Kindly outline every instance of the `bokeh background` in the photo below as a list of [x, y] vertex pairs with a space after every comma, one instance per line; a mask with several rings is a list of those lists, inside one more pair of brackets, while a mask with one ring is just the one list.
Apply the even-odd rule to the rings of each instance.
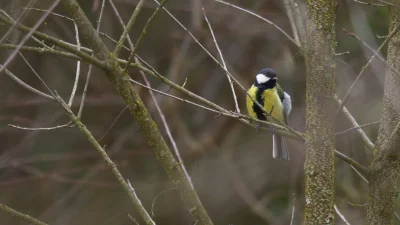
[[[134, 224], [128, 214], [144, 225], [139, 215], [111, 173], [83, 134], [76, 128], [65, 128], [48, 131], [29, 131], [12, 128], [9, 124], [25, 127], [51, 127], [67, 123], [68, 119], [60, 106], [28, 92], [3, 73], [0, 77], [0, 201], [5, 204], [49, 223], [58, 225], [75, 224]], [[236, 121], [164, 96], [156, 94], [197, 192], [215, 224], [290, 224], [293, 204], [295, 208], [294, 224], [302, 224], [304, 204], [304, 144], [295, 140], [288, 140], [291, 161], [273, 160], [271, 154], [271, 136], [269, 132], [255, 130]], [[278, 75], [281, 86], [292, 96], [293, 110], [289, 120], [291, 126], [302, 133], [305, 129], [305, 64], [299, 49], [275, 28], [267, 23], [237, 9], [209, 0], [170, 0], [166, 6], [197, 38], [214, 56], [219, 56], [201, 11], [204, 6], [229, 70], [246, 87], [250, 87], [258, 71], [266, 67], [274, 68]], [[102, 71], [94, 67], [82, 120], [106, 149], [125, 177], [129, 179], [146, 208], [153, 213], [156, 224], [192, 224], [190, 214], [186, 211], [178, 194], [172, 186], [131, 116], [124, 109], [124, 104]], [[178, 84], [186, 83], [184, 87], [230, 110], [235, 110], [232, 94], [224, 71], [164, 12], [160, 12], [150, 27], [137, 53], [162, 74]], [[358, 41], [343, 32], [343, 28], [354, 33], [376, 50], [383, 41], [388, 29], [388, 8], [368, 6], [348, 0], [339, 2], [337, 13], [337, 53], [347, 53], [336, 56], [336, 69], [337, 94], [342, 97], [373, 53]], [[346, 106], [360, 124], [379, 121], [386, 65], [379, 59], [375, 59], [351, 94]], [[369, 186], [342, 161], [337, 160], [336, 185], [336, 205], [352, 225], [364, 224]], [[58, 57], [24, 52], [24, 56], [50, 87], [68, 99], [74, 82], [76, 62]], [[283, 2], [275, 0], [230, 1], [270, 20], [292, 36], [292, 30]], [[372, 156], [353, 130], [337, 137], [337, 149], [367, 166]], [[71, 21], [50, 14], [38, 30], [75, 44], [74, 28]], [[21, 57], [17, 56], [7, 68], [31, 86], [47, 92]], [[123, 31], [107, 0], [100, 31], [117, 40]], [[157, 5], [149, 0], [145, 4], [130, 34], [134, 42]], [[16, 19], [29, 0], [0, 1], [0, 7]], [[78, 1], [94, 25], [100, 12], [101, 0]], [[136, 86], [137, 89], [164, 135], [165, 130], [147, 89]], [[112, 0], [126, 23], [138, 2], [134, 0]], [[88, 65], [82, 64], [78, 93], [72, 109], [78, 111]], [[22, 21], [26, 26], [33, 26], [42, 13], [30, 9]], [[153, 78], [149, 79], [153, 87], [177, 96], [186, 97]], [[352, 126], [343, 115], [338, 115], [335, 125], [338, 133]], [[4, 213], [0, 213], [0, 224], [27, 224]], [[7, 42], [17, 44], [26, 34], [16, 31], [7, 37]], [[236, 86], [240, 108], [245, 113], [245, 93]], [[374, 142], [378, 124], [363, 129]], [[143, 79], [135, 68], [129, 70], [131, 77], [143, 84]], [[46, 9], [53, 1], [41, 0], [32, 7]], [[12, 51], [0, 49], [1, 64], [5, 61]], [[115, 44], [102, 35], [107, 47], [112, 50]], [[0, 25], [0, 37], [5, 34], [9, 27]], [[54, 12], [67, 15], [60, 4]], [[129, 51], [122, 51], [121, 58], [127, 59]], [[32, 40], [25, 45], [38, 46]], [[386, 47], [379, 53], [385, 58]], [[299, 1], [300, 6], [304, 11], [304, 1]], [[344, 224], [338, 216], [336, 224]]]

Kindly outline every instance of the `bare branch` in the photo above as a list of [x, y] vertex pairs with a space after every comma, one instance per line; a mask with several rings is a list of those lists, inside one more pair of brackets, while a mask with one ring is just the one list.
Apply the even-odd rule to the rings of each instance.
[[2, 211], [6, 213], [11, 215], [11, 216], [19, 218], [32, 224], [39, 225], [47, 225], [47, 224], [28, 215], [15, 210], [5, 205], [0, 203], [0, 211]]
[[[221, 51], [216, 40], [213, 30], [209, 21], [206, 15], [204, 8], [202, 8], [204, 17], [206, 22], [207, 23], [211, 34], [216, 47], [219, 53], [223, 66], [224, 70], [228, 71]], [[240, 110], [237, 99], [233, 84], [233, 83], [229, 75], [230, 74], [226, 74], [229, 84], [231, 88], [232, 93], [237, 113], [240, 113]]]
[[[87, 93], [87, 91], [91, 76], [92, 72], [92, 64], [90, 64], [88, 70], [86, 78], [86, 80], [82, 96], [78, 113], [78, 118], [81, 118], [83, 111], [84, 106]], [[103, 0], [102, 3], [99, 17], [97, 21], [97, 25], [96, 30], [98, 34], [99, 32], [103, 15], [103, 13], [105, 5], [105, 0]], [[92, 58], [94, 54], [92, 52]]]
[[153, 217], [155, 216], [154, 213], [154, 206], [157, 199], [157, 198], [166, 192], [177, 189], [175, 188], [170, 188], [166, 190], [165, 190], [158, 194], [157, 194], [152, 203], [151, 209], [151, 213]]
[[266, 22], [274, 27], [284, 35], [293, 43], [298, 47], [300, 47], [300, 45], [288, 34], [282, 29], [274, 23], [269, 20], [265, 18], [264, 18], [257, 14], [245, 9], [227, 2], [220, 0], [214, 0], [217, 2], [227, 5], [245, 12], [258, 18]]
[[21, 80], [15, 75], [11, 72], [9, 70], [5, 69], [5, 73], [11, 78], [15, 81], [21, 86], [27, 90], [39, 96], [51, 101], [55, 101], [55, 99], [51, 96], [40, 91], [32, 87]]
[[334, 206], [334, 208], [336, 212], [339, 216], [344, 222], [346, 225], [351, 225], [346, 219], [342, 213], [341, 213], [337, 207], [336, 203]]
[[386, 7], [386, 5], [378, 4], [369, 2], [365, 2], [357, 0], [354, 0], [354, 2], [356, 2], [360, 4], [365, 5], [379, 7]]
[[[13, 52], [7, 59], [0, 68], [0, 74], [1, 74], [11, 61], [12, 61], [19, 51], [19, 50], [24, 44], [31, 36], [35, 31], [42, 23], [47, 17], [53, 9], [57, 6], [60, 1], [61, 0], [55, 0], [52, 5], [48, 8], [48, 12], [46, 12], [39, 18], [35, 24], [24, 37], [20, 42], [18, 45], [18, 46]], [[1, 9], [0, 14], [3, 13], [4, 15], [8, 15], [2, 10]], [[19, 23], [13, 23], [16, 24], [17, 27]]]
[[7, 125], [10, 127], [11, 127], [23, 130], [34, 131], [47, 131], [63, 128], [67, 127], [72, 123], [70, 122], [69, 122], [65, 124], [52, 127], [43, 127], [33, 128], [23, 127], [11, 124]]
[[140, 199], [138, 198], [134, 189], [129, 180], [127, 180], [127, 182], [131, 191], [136, 199], [137, 202], [140, 206], [142, 210], [141, 214], [142, 213], [143, 213], [142, 216], [145, 221], [146, 224], [151, 225], [155, 225], [155, 223], [150, 216], [144, 207], [141, 203]]
[[336, 136], [340, 135], [344, 135], [343, 134], [353, 130], [359, 129], [373, 125], [377, 124], [381, 121], [379, 120], [377, 121], [365, 124], [355, 127], [350, 128], [340, 132], [338, 132], [335, 134]]
[[336, 112], [336, 116], [340, 113], [348, 98], [351, 92], [354, 88], [357, 83], [363, 76], [365, 71], [371, 63], [375, 57], [390, 39], [397, 33], [400, 28], [400, 25], [393, 30], [393, 31], [385, 40], [380, 46], [370, 59], [365, 66], [363, 66], [360, 72], [355, 80], [352, 84], [351, 86], [344, 97]]
[[[4, 42], [8, 37], [15, 29], [17, 24], [19, 24], [26, 14], [27, 10], [23, 10], [22, 14], [21, 12], [20, 14], [16, 20], [16, 23], [8, 29], [8, 31], [4, 34], [0, 40], [0, 44]], [[34, 4], [36, 0], [30, 0], [27, 4], [26, 8], [27, 7], [31, 7]]]
[[99, 141], [101, 141], [111, 130], [114, 125], [120, 117], [128, 108], [128, 106], [125, 106], [123, 110], [121, 110], [121, 111], [114, 120], [110, 126], [107, 130], [98, 140]]
[[[133, 26], [136, 20], [137, 16], [138, 16], [145, 1], [146, 0], [140, 0], [133, 13], [128, 23], [125, 27], [121, 36], [114, 50], [114, 53], [115, 57], [118, 57], [122, 47], [127, 37], [129, 32]], [[110, 4], [112, 1], [113, 0], [109, 0]], [[129, 60], [128, 61], [129, 63]]]
[[[80, 73], [81, 65], [81, 63], [78, 59], [77, 64], [75, 80], [68, 104], [69, 107], [71, 107], [73, 102], [78, 85]], [[77, 49], [79, 52], [81, 48], [81, 44], [79, 38], [79, 31], [77, 26], [75, 22], [74, 23], [74, 27], [76, 36], [77, 48]]]
[[81, 132], [85, 134], [96, 150], [102, 157], [111, 171], [130, 198], [132, 202], [142, 217], [148, 225], [154, 225], [154, 222], [147, 220], [148, 214], [142, 206], [140, 202], [135, 193], [134, 193], [129, 185], [122, 176], [114, 162], [111, 160], [107, 153], [96, 140], [92, 134], [87, 128], [80, 120], [79, 118], [74, 115], [70, 108], [56, 92], [54, 96], [64, 109], [67, 114], [70, 118], [80, 130]]
[[292, 212], [290, 225], [293, 225], [295, 214], [296, 199], [295, 193], [293, 193], [293, 200], [292, 204], [293, 204], [292, 208]]
[[134, 48], [131, 52], [124, 69], [126, 72], [129, 67], [130, 63], [132, 63], [134, 59], [136, 53], [139, 46], [140, 42], [147, 32], [147, 29], [150, 25], [158, 13], [161, 7], [163, 7], [167, 2], [167, 0], [162, 0], [161, 4], [159, 5], [153, 13], [148, 20], [134, 46]]
[[[364, 143], [367, 148], [371, 150], [374, 148], [374, 144], [372, 142], [362, 129], [362, 128], [358, 129], [357, 130], [357, 131]], [[345, 115], [349, 121], [350, 121], [354, 128], [355, 127], [359, 127], [359, 125], [355, 119], [350, 113], [347, 109], [347, 108], [343, 106], [342, 110]], [[335, 100], [338, 105], [341, 105], [342, 102], [341, 101], [338, 97], [339, 96], [335, 95]]]

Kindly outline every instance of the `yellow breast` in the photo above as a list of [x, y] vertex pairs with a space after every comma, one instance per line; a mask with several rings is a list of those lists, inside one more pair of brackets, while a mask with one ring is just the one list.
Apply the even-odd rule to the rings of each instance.
[[[268, 89], [264, 91], [261, 95], [262, 100], [264, 103], [264, 107], [265, 111], [273, 117], [284, 122], [285, 122], [284, 114], [283, 111], [283, 107], [278, 94], [276, 88], [271, 88], [273, 89]], [[247, 96], [246, 103], [248, 112], [251, 117], [256, 118], [257, 118], [257, 115], [253, 108], [254, 103], [253, 102], [249, 96]], [[258, 89], [253, 85], [248, 91], [250, 96], [254, 99], [256, 100], [257, 98], [257, 93]], [[272, 122], [270, 118], [269, 120], [267, 115], [267, 120], [271, 121]]]

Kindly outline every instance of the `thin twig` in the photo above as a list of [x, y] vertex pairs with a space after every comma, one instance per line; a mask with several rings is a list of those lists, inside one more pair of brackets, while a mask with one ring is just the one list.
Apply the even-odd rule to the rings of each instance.
[[[16, 23], [8, 29], [8, 31], [4, 34], [0, 40], [0, 44], [3, 43], [14, 30], [16, 27], [16, 25], [20, 23], [25, 16], [27, 11], [28, 10], [23, 10], [20, 14], [16, 20]], [[27, 3], [27, 7], [30, 7], [35, 4], [36, 0], [31, 0]]]
[[381, 121], [379, 120], [377, 121], [365, 124], [355, 127], [350, 128], [340, 132], [338, 132], [335, 134], [336, 136], [341, 135], [348, 132], [356, 129], [360, 129], [366, 127], [377, 124]]
[[346, 225], [351, 225], [346, 219], [343, 214], [338, 210], [340, 209], [338, 209], [336, 204], [334, 204], [334, 208], [336, 212], [339, 216], [344, 222]]
[[298, 47], [300, 47], [300, 45], [288, 34], [281, 28], [274, 23], [267, 19], [257, 14], [245, 9], [230, 3], [220, 0], [214, 0], [217, 2], [227, 5], [245, 12], [254, 16], [266, 22], [274, 27], [284, 35], [292, 42]]
[[[180, 165], [182, 169], [192, 188], [194, 188], [191, 178], [185, 166], [184, 165], [182, 157], [180, 155], [179, 150], [175, 141], [170, 131], [170, 130], [169, 126], [161, 109], [156, 99], [152, 90], [151, 91], [151, 86], [146, 76], [143, 71], [140, 71], [140, 73], [145, 82], [155, 106], [164, 126], [169, 139], [173, 147], [176, 156], [179, 162], [181, 162]], [[120, 15], [118, 11], [114, 5], [113, 4], [111, 0], [110, 1], [110, 2], [115, 13], [120, 22], [120, 23], [124, 30], [126, 30], [126, 28]], [[135, 48], [132, 43], [130, 39], [129, 35], [127, 35], [128, 42], [131, 48], [131, 51], [134, 52]], [[134, 56], [135, 63], [139, 64], [140, 63], [136, 56]], [[153, 15], [156, 13], [155, 11]], [[128, 63], [127, 66], [129, 66]]]
[[[20, 49], [20, 51], [37, 53], [42, 54], [46, 54], [58, 56], [74, 60], [83, 60], [80, 57], [68, 52], [60, 51], [49, 48], [42, 48], [34, 47], [22, 46]], [[18, 46], [10, 44], [0, 44], [0, 48], [9, 49], [16, 49]]]
[[369, 184], [369, 182], [366, 177], [362, 174], [361, 173], [361, 172], [357, 170], [354, 166], [350, 165], [351, 168], [355, 171], [358, 176], [362, 178], [366, 184]]
[[379, 4], [368, 2], [363, 2], [358, 0], [354, 0], [354, 2], [356, 2], [360, 4], [365, 5], [379, 7], [386, 7], [386, 5]]
[[[136, 20], [136, 19], [140, 12], [145, 1], [146, 0], [140, 0], [133, 13], [128, 23], [125, 27], [121, 36], [114, 50], [114, 53], [115, 57], [118, 57], [122, 47], [123, 46], [129, 32], [133, 26]], [[109, 2], [112, 2], [112, 0], [109, 0]]]
[[[75, 79], [73, 87], [68, 104], [69, 107], [71, 107], [73, 102], [78, 85], [80, 73], [81, 65], [81, 63], [78, 59], [77, 64]], [[79, 52], [81, 48], [81, 44], [79, 38], [79, 32], [77, 24], [74, 21], [75, 36], [77, 44], [77, 49]]]
[[380, 46], [374, 53], [372, 57], [370, 59], [365, 66], [363, 66], [360, 72], [355, 80], [352, 84], [351, 86], [344, 97], [336, 112], [336, 117], [342, 110], [342, 109], [346, 102], [351, 92], [354, 88], [358, 81], [362, 78], [364, 73], [371, 63], [375, 57], [385, 45], [398, 31], [400, 27], [400, 25], [398, 25], [393, 31], [385, 40]]
[[179, 100], [185, 103], [187, 103], [208, 111], [216, 113], [220, 113], [224, 115], [232, 115], [232, 114], [220, 112], [220, 111], [209, 108], [190, 101], [173, 95], [169, 94], [165, 92], [160, 91], [156, 89], [154, 89], [138, 82], [132, 79], [130, 79], [130, 81], [136, 84], [148, 89], [152, 91], [160, 94], [166, 96], [170, 97], [174, 99]]
[[158, 194], [156, 196], [153, 200], [151, 208], [151, 213], [153, 217], [155, 216], [154, 213], [154, 206], [156, 201], [158, 197], [162, 195], [163, 193], [173, 190], [177, 189], [175, 188], [170, 188], [166, 190], [165, 190]]
[[[55, 101], [55, 99], [51, 96], [36, 89], [27, 84], [21, 80], [15, 75], [11, 72], [9, 70], [5, 69], [5, 73], [12, 79], [17, 82], [20, 86], [33, 93], [39, 96], [51, 101]], [[1, 67], [1, 63], [0, 65]]]
[[[88, 70], [86, 78], [86, 80], [82, 96], [78, 113], [78, 118], [81, 118], [82, 116], [84, 106], [88, 87], [92, 72], [92, 64], [90, 64]], [[102, 3], [102, 4], [99, 17], [97, 21], [96, 30], [98, 34], [99, 32], [103, 15], [103, 13], [105, 5], [105, 0], [103, 0]], [[92, 52], [91, 56], [93, 57], [94, 55]]]
[[139, 46], [140, 42], [144, 36], [147, 32], [147, 29], [150, 25], [158, 13], [161, 7], [162, 7], [166, 4], [168, 0], [162, 0], [161, 4], [159, 5], [150, 17], [141, 32], [134, 46], [134, 48], [131, 52], [124, 69], [124, 71], [127, 71], [129, 67], [130, 63], [132, 63], [134, 59], [136, 53]]
[[31, 65], [27, 59], [20, 53], [19, 54], [20, 56], [28, 66], [30, 69], [41, 82], [46, 88], [51, 94], [52, 92], [50, 88], [49, 88], [45, 82], [36, 71]]
[[110, 158], [107, 153], [103, 148], [96, 140], [92, 134], [87, 128], [80, 120], [77, 116], [76, 117], [70, 108], [59, 95], [58, 95], [56, 91], [54, 96], [64, 109], [70, 118], [80, 130], [81, 132], [85, 134], [96, 150], [102, 157], [111, 171], [130, 198], [132, 202], [135, 206], [144, 220], [148, 225], [154, 225], [154, 223], [148, 215], [147, 211], [143, 207], [140, 201], [137, 197], [135, 193], [123, 177], [115, 164]]
[[[106, 71], [110, 69], [109, 65], [107, 65], [107, 63], [89, 55], [83, 51], [78, 51], [75, 47], [75, 45], [69, 43], [43, 33], [42, 32], [34, 31], [33, 34], [36, 37], [47, 41], [58, 46], [59, 47], [64, 49], [80, 57], [87, 62], [91, 63], [97, 66], [102, 69], [105, 69]], [[11, 26], [15, 24], [16, 22], [9, 17], [5, 11], [0, 9], [0, 21], [1, 21]], [[32, 28], [19, 24], [17, 24], [17, 29], [21, 30], [21, 31], [29, 33], [34, 30], [32, 30]], [[14, 49], [20, 51], [18, 50], [22, 47], [18, 46]], [[82, 50], [87, 50], [87, 48], [82, 48]], [[89, 51], [91, 51], [90, 48]]]
[[127, 180], [127, 182], [131, 191], [136, 199], [138, 203], [139, 203], [142, 210], [142, 213], [145, 213], [145, 217], [142, 219], [144, 219], [146, 224], [151, 225], [155, 225], [155, 223], [152, 219], [148, 213], [145, 209], [143, 205], [142, 205], [140, 200], [137, 196], [135, 191], [129, 180]]
[[341, 159], [348, 164], [353, 167], [357, 170], [363, 174], [367, 174], [367, 168], [363, 166], [353, 159], [342, 153], [336, 150], [335, 151], [335, 156]]
[[10, 127], [16, 128], [21, 130], [36, 131], [47, 131], [63, 128], [67, 127], [72, 123], [70, 122], [69, 122], [65, 124], [52, 127], [43, 127], [33, 128], [23, 127], [11, 124], [8, 124], [9, 128]]
[[[363, 130], [362, 128], [358, 129], [357, 130], [357, 131], [364, 143], [366, 147], [370, 150], [374, 149], [374, 145], [370, 139]], [[342, 110], [345, 116], [346, 116], [353, 126], [354, 127], [359, 127], [359, 125], [355, 119], [347, 109], [346, 107], [343, 107]], [[341, 101], [336, 94], [334, 97], [337, 104], [340, 105], [341, 105]]]
[[[57, 16], [62, 18], [65, 19], [69, 20], [73, 22], [73, 19], [70, 18], [64, 15], [52, 12], [49, 13], [52, 15]], [[23, 7], [23, 9], [37, 11], [43, 12], [47, 12], [49, 10], [38, 9], [40, 8], [35, 8]]]
[[107, 130], [98, 140], [99, 141], [100, 141], [110, 132], [112, 128], [123, 113], [128, 109], [128, 105], [124, 107], [124, 108], [118, 115], [114, 120], [110, 126]]
[[[292, 30], [294, 37], [294, 39], [298, 46], [301, 46], [300, 38], [299, 37], [299, 33], [297, 29], [298, 29], [295, 21], [294, 15], [294, 11], [292, 7], [294, 7], [292, 4], [291, 0], [284, 0], [284, 4], [286, 11]], [[295, 18], [298, 19], [300, 18]], [[298, 20], [297, 22], [299, 22]]]
[[[163, 124], [165, 128], [165, 130], [174, 150], [175, 154], [180, 165], [184, 173], [191, 185], [194, 190], [194, 187], [191, 178], [185, 166], [184, 165], [183, 160], [180, 154], [178, 147], [174, 138], [171, 133], [169, 126], [164, 114], [161, 109], [153, 92], [150, 88], [149, 92], [155, 106]], [[143, 79], [147, 87], [151, 88], [151, 86], [145, 75], [143, 71], [140, 71]]]
[[292, 208], [292, 212], [290, 225], [293, 225], [295, 214], [296, 199], [295, 193], [293, 193], [293, 200], [292, 204], [293, 204]]
[[135, 220], [137, 219], [134, 219], [129, 213], [128, 216], [132, 221], [133, 222], [137, 225], [139, 225], [139, 223]]
[[350, 54], [350, 52], [348, 51], [344, 51], [346, 52], [336, 53], [335, 52], [335, 56], [341, 56], [346, 54]]
[[28, 215], [15, 210], [5, 205], [0, 203], [0, 211], [2, 211], [11, 215], [11, 216], [19, 218], [32, 224], [39, 225], [48, 225], [48, 224], [43, 222]]
[[[202, 8], [204, 17], [206, 22], [207, 23], [211, 34], [216, 47], [219, 53], [223, 66], [224, 70], [227, 70], [227, 66], [226, 65], [221, 51], [215, 37], [213, 30], [209, 21], [206, 15], [204, 8]], [[236, 95], [234, 88], [233, 83], [229, 75], [227, 74], [226, 74], [229, 84], [231, 88], [232, 93], [237, 113], [240, 113], [240, 109], [238, 103]]]
[[[39, 18], [35, 24], [24, 37], [20, 42], [18, 45], [18, 47], [13, 51], [11, 55], [7, 57], [7, 59], [0, 68], [0, 75], [8, 65], [14, 58], [17, 54], [18, 54], [19, 50], [31, 36], [39, 27], [42, 23], [47, 17], [53, 9], [57, 6], [60, 1], [61, 0], [55, 0], [52, 5], [48, 8], [48, 12], [46, 12]], [[1, 9], [0, 13], [3, 13], [4, 15], [8, 15], [2, 10]], [[18, 27], [18, 23], [15, 23], [16, 25]]]
[[[124, 22], [117, 9], [112, 0], [109, 0], [109, 3], [113, 9], [114, 13], [119, 21], [124, 30], [126, 29], [124, 29], [126, 26]], [[129, 33], [128, 32], [127, 37], [128, 43], [130, 47], [130, 49], [123, 45], [121, 47], [129, 51], [133, 51], [134, 47], [133, 48], [133, 44], [129, 35]], [[114, 40], [110, 37], [109, 39], [113, 41], [114, 43], [118, 44], [118, 42]]]
[[[386, 59], [383, 58], [379, 52], [374, 50], [370, 45], [359, 37], [354, 33], [353, 32], [349, 32], [347, 29], [343, 28], [342, 30], [347, 34], [352, 37], [359, 41], [372, 52], [374, 53], [377, 52], [376, 56], [384, 63], [388, 66], [390, 70], [394, 71], [396, 74], [400, 74], [393, 66], [388, 63]], [[389, 36], [387, 35], [382, 38], [386, 38]]]

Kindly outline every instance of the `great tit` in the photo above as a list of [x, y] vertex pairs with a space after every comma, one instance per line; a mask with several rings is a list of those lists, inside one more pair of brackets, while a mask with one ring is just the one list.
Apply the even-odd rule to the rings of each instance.
[[[248, 91], [248, 93], [251, 97], [247, 96], [246, 102], [247, 104], [247, 109], [250, 116], [257, 119], [276, 123], [270, 116], [286, 124], [287, 124], [289, 114], [292, 108], [290, 95], [283, 91], [277, 82], [278, 78], [274, 70], [269, 68], [264, 68], [256, 76], [255, 82]], [[273, 158], [289, 160], [289, 155], [286, 142], [284, 137], [273, 132], [272, 136], [273, 140]], [[255, 104], [251, 98], [258, 102], [265, 110], [268, 115], [266, 116], [257, 104]]]

